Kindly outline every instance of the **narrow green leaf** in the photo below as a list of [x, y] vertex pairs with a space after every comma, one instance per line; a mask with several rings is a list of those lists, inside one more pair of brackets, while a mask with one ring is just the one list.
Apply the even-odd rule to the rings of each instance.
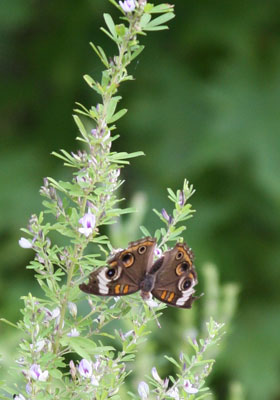
[[119, 111], [115, 114], [108, 120], [106, 121], [110, 124], [115, 122], [121, 118], [127, 113], [127, 109], [123, 109]]
[[114, 22], [110, 14], [104, 13], [104, 18], [105, 22], [111, 33], [114, 38], [117, 38], [116, 30]]
[[99, 46], [96, 47], [91, 41], [90, 44], [90, 45], [102, 62], [105, 66], [107, 68], [109, 68], [109, 64], [106, 56], [105, 53], [101, 47]]
[[[165, 4], [159, 4], [161, 5], [154, 6], [149, 10], [147, 12], [154, 13], [172, 12], [174, 8], [174, 6], [169, 4], [163, 3]], [[145, 7], [147, 7], [149, 5], [148, 3]], [[144, 9], [146, 11], [146, 8]]]
[[176, 16], [172, 13], [167, 13], [155, 18], [150, 22], [149, 23], [146, 27], [155, 27], [161, 25], [166, 22], [174, 18]]
[[132, 52], [131, 59], [131, 61], [135, 59], [143, 50], [145, 47], [146, 46], [138, 46], [138, 48]]
[[106, 34], [112, 41], [116, 42], [116, 38], [113, 37], [110, 33], [111, 32], [108, 32], [105, 28], [101, 27], [100, 30]]
[[13, 327], [17, 329], [19, 329], [19, 327], [15, 324], [11, 322], [4, 318], [0, 318], [0, 322], [2, 322]]
[[77, 115], [73, 115], [74, 120], [76, 124], [77, 125], [80, 132], [85, 139], [88, 140], [88, 137], [87, 132], [81, 120]]
[[176, 360], [172, 357], [166, 356], [167, 355], [163, 356], [170, 362], [180, 369], [181, 367]]
[[165, 25], [160, 25], [162, 26], [150, 27], [146, 27], [145, 30], [148, 31], [155, 31], [168, 30], [169, 28], [169, 27]]
[[148, 230], [143, 226], [140, 226], [140, 229], [142, 233], [146, 236], [150, 236], [151, 237], [152, 236]]
[[118, 103], [121, 99], [121, 96], [113, 96], [109, 102], [106, 115], [106, 120], [109, 121], [112, 117], [113, 116], [116, 109]]
[[108, 69], [110, 66], [106, 55], [102, 47], [101, 46], [97, 46], [99, 52], [101, 56], [104, 61], [105, 64], [106, 62], [105, 66], [106, 64]]

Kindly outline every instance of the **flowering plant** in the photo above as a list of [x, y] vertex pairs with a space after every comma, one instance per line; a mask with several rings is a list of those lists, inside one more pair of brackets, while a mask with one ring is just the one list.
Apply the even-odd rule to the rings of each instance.
[[[143, 0], [125, 0], [118, 3], [114, 0], [109, 0], [122, 14], [122, 23], [116, 24], [109, 14], [103, 15], [107, 27], [101, 29], [116, 45], [118, 53], [110, 59], [101, 47], [91, 44], [92, 48], [105, 66], [100, 83], [88, 75], [84, 76], [85, 82], [102, 98], [98, 104], [88, 109], [78, 103], [74, 120], [80, 133], [78, 138], [83, 148], [74, 154], [63, 151], [53, 154], [63, 160], [65, 166], [74, 170], [71, 182], [46, 178], [40, 192], [43, 197], [44, 210], [38, 215], [32, 215], [27, 229], [22, 229], [25, 234], [18, 243], [23, 248], [35, 251], [35, 257], [27, 268], [34, 270], [36, 278], [42, 290], [42, 297], [24, 296], [23, 318], [15, 326], [22, 334], [14, 375], [21, 377], [9, 385], [2, 382], [2, 399], [10, 399], [13, 394], [15, 399], [121, 399], [122, 385], [130, 373], [129, 364], [134, 361], [138, 346], [148, 334], [148, 322], [155, 320], [159, 325], [158, 318], [166, 306], [152, 299], [145, 302], [137, 295], [121, 299], [87, 296], [79, 290], [79, 285], [92, 270], [93, 266], [103, 265], [106, 258], [113, 249], [109, 239], [101, 227], [113, 224], [120, 215], [133, 212], [133, 208], [120, 208], [117, 192], [124, 181], [120, 178], [121, 170], [130, 158], [141, 156], [142, 152], [128, 153], [111, 151], [112, 142], [119, 136], [114, 136], [115, 122], [126, 113], [126, 109], [116, 110], [121, 97], [116, 95], [120, 84], [134, 78], [126, 71], [129, 65], [144, 49], [137, 38], [149, 31], [155, 31], [168, 28], [164, 24], [174, 17], [172, 4], [153, 5]], [[142, 379], [138, 385], [138, 393], [141, 399], [150, 398], [162, 399], [201, 398], [205, 395], [204, 380], [211, 370], [213, 359], [203, 359], [206, 350], [220, 339], [222, 325], [211, 320], [207, 325], [207, 338], [198, 343], [195, 339], [188, 341], [194, 352], [192, 359], [182, 353], [177, 361], [170, 357], [166, 357], [177, 370], [177, 377], [161, 378], [154, 366], [148, 383]], [[179, 224], [191, 217], [193, 211], [188, 201], [194, 189], [185, 181], [182, 189], [175, 192], [168, 188], [168, 197], [175, 206], [171, 216], [165, 210], [155, 211], [164, 225], [152, 235], [144, 226], [140, 228], [143, 234], [156, 237], [158, 241], [157, 255], [167, 248], [168, 241], [178, 241], [185, 227]], [[112, 321], [120, 321], [130, 328], [124, 333], [120, 327], [113, 329], [107, 326]], [[130, 393], [131, 398], [137, 398], [136, 394]], [[56, 240], [60, 235], [63, 240]]]

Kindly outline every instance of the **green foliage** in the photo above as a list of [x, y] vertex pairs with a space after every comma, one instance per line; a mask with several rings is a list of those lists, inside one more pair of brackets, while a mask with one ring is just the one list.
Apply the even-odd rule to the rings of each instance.
[[[230, 331], [230, 345], [225, 348], [214, 369], [210, 384], [218, 399], [226, 399], [229, 381], [243, 381], [244, 391], [250, 400], [274, 399], [279, 394], [277, 349], [280, 323], [278, 307], [279, 299], [279, 193], [279, 133], [279, 53], [278, 2], [235, 1], [203, 3], [195, 1], [176, 2], [176, 27], [149, 38], [152, 42], [130, 71], [137, 72], [137, 81], [122, 88], [123, 106], [130, 109], [129, 116], [120, 121], [120, 138], [115, 147], [131, 153], [140, 148], [148, 155], [137, 160], [132, 168], [125, 170], [126, 185], [122, 186], [122, 195], [128, 199], [129, 206], [143, 207], [138, 213], [129, 215], [120, 223], [110, 226], [110, 238], [114, 234], [114, 246], [118, 247], [139, 236], [139, 219], [147, 209], [144, 225], [152, 232], [157, 228], [157, 221], [150, 210], [156, 204], [168, 209], [163, 187], [178, 188], [186, 174], [199, 192], [193, 199], [194, 208], [199, 211], [193, 223], [190, 219], [185, 236], [195, 251], [197, 267], [204, 297], [199, 301], [206, 305], [207, 291], [200, 267], [210, 260], [218, 265], [222, 282], [232, 281], [240, 283], [241, 297], [237, 318]], [[26, 215], [40, 211], [40, 198], [35, 196], [43, 176], [50, 175], [63, 180], [70, 178], [59, 163], [48, 155], [54, 148], [74, 149], [75, 126], [69, 117], [74, 100], [78, 98], [87, 105], [92, 103], [92, 95], [86, 86], [81, 86], [80, 76], [87, 73], [97, 80], [101, 68], [92, 65], [92, 57], [87, 57], [90, 38], [108, 48], [98, 29], [102, 13], [112, 11], [104, 0], [87, 1], [80, 4], [70, 0], [42, 5], [14, 0], [2, 3], [1, 14], [1, 113], [0, 178], [2, 186], [0, 201], [1, 245], [0, 314], [15, 322], [19, 317], [18, 309], [23, 306], [18, 300], [19, 294], [31, 292], [41, 296], [32, 275], [24, 270], [30, 255], [17, 247], [18, 227], [26, 224]], [[12, 361], [15, 342], [19, 339], [17, 333], [1, 324], [1, 352], [4, 356], [4, 367]], [[165, 333], [176, 326], [177, 336], [182, 330], [182, 325], [192, 324], [199, 316], [186, 316], [172, 310], [162, 325]], [[176, 355], [178, 341], [163, 340], [162, 345]], [[134, 193], [140, 189], [148, 195], [145, 202], [142, 193]], [[150, 337], [151, 353], [156, 345]], [[255, 380], [261, 370], [263, 379]], [[2, 367], [0, 375], [5, 376], [6, 369]], [[260, 358], [259, 348], [266, 349]]]

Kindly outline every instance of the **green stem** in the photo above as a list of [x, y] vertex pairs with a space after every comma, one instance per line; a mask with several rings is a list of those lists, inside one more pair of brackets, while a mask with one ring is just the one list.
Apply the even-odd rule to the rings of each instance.
[[[77, 244], [76, 244], [74, 248], [74, 260], [71, 262], [67, 277], [66, 290], [62, 304], [60, 314], [60, 318], [56, 336], [54, 347], [54, 353], [58, 355], [59, 349], [59, 341], [61, 336], [64, 319], [65, 317], [68, 300], [71, 287], [72, 279], [76, 262], [75, 260], [77, 260], [83, 252], [84, 248], [85, 247]], [[83, 203], [81, 209], [81, 213], [84, 215], [86, 207], [87, 200], [86, 196], [83, 200]]]

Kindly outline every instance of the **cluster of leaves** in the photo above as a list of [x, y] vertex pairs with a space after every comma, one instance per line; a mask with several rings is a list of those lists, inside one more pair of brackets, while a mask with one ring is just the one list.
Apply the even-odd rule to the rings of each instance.
[[[118, 391], [124, 380], [130, 372], [126, 365], [134, 359], [138, 344], [142, 342], [148, 333], [147, 323], [158, 318], [165, 305], [154, 303], [155, 311], [137, 296], [119, 301], [95, 297], [87, 299], [87, 306], [80, 302], [86, 298], [80, 291], [78, 285], [94, 267], [104, 264], [104, 255], [100, 260], [100, 251], [106, 256], [112, 249], [108, 236], [100, 233], [101, 226], [112, 224], [122, 214], [132, 212], [130, 208], [118, 208], [119, 199], [116, 192], [123, 183], [119, 178], [121, 168], [133, 157], [140, 156], [142, 152], [131, 153], [111, 151], [112, 142], [118, 137], [110, 135], [115, 128], [114, 123], [125, 114], [126, 110], [116, 110], [121, 97], [116, 95], [120, 83], [133, 78], [127, 72], [127, 65], [144, 50], [136, 38], [147, 31], [165, 29], [164, 23], [174, 17], [172, 6], [164, 4], [156, 6], [149, 4], [144, 0], [136, 2], [134, 11], [128, 14], [115, 1], [110, 0], [123, 14], [124, 24], [116, 25], [109, 14], [103, 15], [107, 28], [101, 28], [117, 45], [118, 55], [110, 59], [100, 46], [91, 45], [106, 67], [100, 83], [87, 75], [84, 80], [103, 98], [100, 103], [89, 109], [79, 104], [74, 119], [80, 133], [78, 139], [83, 145], [83, 150], [70, 154], [64, 150], [53, 154], [64, 161], [64, 165], [74, 170], [72, 181], [58, 181], [52, 178], [45, 179], [41, 192], [45, 209], [38, 216], [32, 215], [28, 228], [23, 230], [28, 237], [24, 244], [35, 251], [35, 257], [28, 267], [33, 270], [45, 297], [40, 298], [30, 295], [24, 298], [23, 319], [15, 326], [23, 333], [15, 372], [23, 377], [26, 387], [3, 387], [6, 393], [18, 393], [18, 399], [76, 399], [86, 399], [90, 396], [97, 399], [120, 398]], [[188, 219], [193, 212], [188, 200], [194, 191], [185, 180], [183, 188], [175, 193], [168, 189], [170, 199], [175, 205], [172, 217], [164, 210], [160, 213], [155, 211], [167, 227], [156, 230], [154, 236], [159, 240], [159, 247], [165, 249], [168, 241], [178, 240], [185, 227], [176, 225]], [[184, 367], [185, 358], [182, 365], [176, 364], [182, 371], [177, 380], [171, 379], [174, 396], [186, 386], [186, 379], [190, 379]], [[129, 321], [132, 329], [127, 332], [106, 330], [108, 323], [117, 319]], [[193, 345], [196, 352], [188, 370], [199, 365], [207, 345]], [[199, 391], [204, 383], [203, 379], [210, 372], [212, 361], [207, 360], [208, 369], [197, 374], [195, 385]], [[219, 326], [210, 323], [209, 336], [213, 344], [218, 336]], [[63, 238], [64, 245], [53, 244], [57, 233]], [[83, 360], [68, 361], [74, 354]], [[165, 393], [169, 392], [171, 398], [172, 388], [165, 385]], [[119, 350], [109, 344], [118, 340]], [[142, 226], [142, 233], [150, 235], [146, 228]], [[152, 18], [154, 13], [161, 16]], [[141, 389], [138, 394], [143, 398]]]

